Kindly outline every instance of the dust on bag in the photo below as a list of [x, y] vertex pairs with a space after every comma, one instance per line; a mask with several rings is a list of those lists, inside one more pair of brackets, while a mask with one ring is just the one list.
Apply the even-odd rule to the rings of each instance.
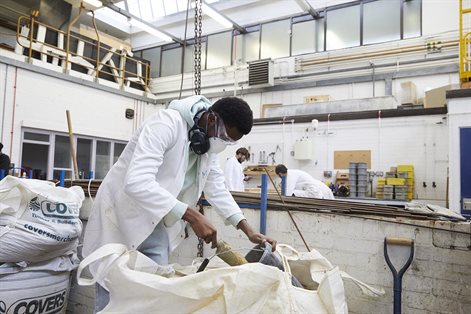
[[79, 218], [79, 210], [84, 199], [84, 194], [82, 188], [75, 186], [68, 188], [56, 187], [54, 183], [46, 181], [19, 178], [7, 176], [0, 183], [0, 248], [0, 263], [7, 262], [37, 262], [49, 260], [55, 257], [71, 254], [76, 251], [78, 240], [82, 230], [82, 224]]

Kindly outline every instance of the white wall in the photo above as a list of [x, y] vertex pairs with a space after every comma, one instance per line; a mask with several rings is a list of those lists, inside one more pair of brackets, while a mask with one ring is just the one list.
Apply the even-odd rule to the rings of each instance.
[[423, 36], [427, 36], [435, 34], [459, 29], [459, 0], [422, 0], [422, 26]]
[[459, 213], [461, 210], [461, 197], [460, 150], [460, 127], [471, 127], [471, 98], [467, 98], [456, 98], [448, 99], [448, 115], [449, 133], [448, 137], [449, 143], [449, 154], [450, 158], [449, 162], [450, 172], [449, 170], [450, 182], [450, 208], [457, 209]]
[[[1, 129], [1, 140], [5, 147], [4, 152], [10, 155], [12, 163], [19, 163], [21, 143], [21, 127], [28, 127], [61, 132], [67, 132], [66, 110], [70, 110], [73, 130], [75, 134], [120, 140], [128, 140], [137, 126], [148, 116], [163, 107], [135, 99], [131, 96], [125, 96], [115, 93], [101, 90], [20, 68], [0, 62], [0, 112], [2, 120]], [[131, 120], [125, 118], [125, 111], [128, 107], [135, 110], [135, 118]]]
[[[471, 313], [471, 252], [468, 248], [471, 244], [469, 234], [461, 234], [456, 232], [469, 233], [470, 223], [438, 222], [401, 219], [390, 219], [374, 217], [376, 220], [331, 214], [321, 214], [293, 211], [292, 214], [306, 241], [311, 249], [316, 249], [334, 265], [358, 279], [372, 286], [384, 289], [385, 295], [378, 298], [367, 297], [359, 292], [356, 287], [349, 283], [345, 284], [349, 313], [391, 313], [393, 309], [393, 278], [384, 258], [383, 247], [384, 237], [400, 237], [414, 240], [415, 250], [413, 262], [403, 277], [402, 298], [402, 313]], [[281, 243], [287, 244], [304, 253], [306, 249], [287, 213], [282, 211], [267, 210], [267, 234]], [[206, 206], [205, 215], [218, 231], [218, 239], [224, 240], [234, 249], [244, 255], [254, 246], [241, 231], [226, 225], [212, 208]], [[95, 298], [94, 286], [79, 286], [76, 282], [76, 276], [73, 276], [72, 288], [69, 296], [67, 312], [78, 314], [93, 313]], [[189, 236], [170, 256], [170, 262], [182, 265], [190, 265], [196, 257], [198, 240], [190, 227]], [[398, 268], [408, 256], [409, 251], [404, 247], [390, 247], [390, 258]], [[260, 210], [242, 208], [244, 215], [255, 230], [259, 230]], [[89, 202], [81, 208], [81, 218], [86, 220], [90, 212]], [[204, 243], [204, 257], [211, 256], [215, 251]], [[431, 227], [445, 229], [445, 231], [428, 229]], [[416, 226], [406, 225], [402, 223], [418, 225]]]
[[[348, 173], [348, 169], [334, 169], [334, 151], [351, 150], [371, 150], [371, 171], [389, 171], [390, 167], [400, 164], [412, 164], [415, 168], [415, 198], [426, 200], [433, 200], [444, 205], [446, 196], [446, 181], [448, 162], [448, 129], [444, 115], [423, 116], [343, 121], [331, 122], [319, 122], [319, 128], [314, 132], [308, 123], [291, 125], [288, 121], [284, 126], [280, 124], [264, 126], [255, 126], [250, 134], [244, 137], [237, 145], [228, 148], [220, 155], [220, 162], [223, 168], [227, 158], [232, 157], [237, 149], [242, 146], [249, 148], [251, 153], [255, 153], [255, 159], [248, 164], [257, 164], [259, 159], [259, 152], [265, 150], [267, 154], [276, 151], [277, 144], [282, 149], [275, 154], [275, 163], [283, 163], [288, 167], [304, 170], [320, 180], [329, 182], [333, 179], [323, 177], [323, 171], [333, 171], [334, 177], [337, 170]], [[295, 141], [306, 135], [305, 128], [309, 128], [307, 135], [314, 140], [313, 149], [314, 153], [312, 160], [296, 160], [291, 155]], [[260, 181], [255, 179], [251, 182], [250, 187], [257, 185]], [[426, 182], [427, 187], [422, 187], [422, 182]], [[434, 181], [437, 188], [431, 187]], [[268, 159], [270, 165], [273, 159]]]
[[[383, 246], [385, 236], [414, 239], [415, 243], [415, 252], [412, 264], [403, 277], [402, 298], [402, 313], [471, 313], [471, 256], [469, 235], [440, 231], [388, 222], [386, 219], [381, 221], [337, 215], [319, 214], [293, 211], [293, 215], [304, 237], [311, 249], [316, 249], [335, 266], [368, 284], [385, 289], [386, 294], [382, 297], [373, 298], [362, 295], [352, 284], [346, 284], [346, 291], [349, 313], [391, 313], [393, 309], [393, 277], [384, 259]], [[286, 212], [274, 211], [269, 210], [267, 214], [267, 234], [281, 243], [289, 244], [301, 252], [307, 251]], [[254, 244], [248, 241], [243, 233], [230, 226], [225, 226], [214, 210], [205, 208], [205, 214], [218, 229], [218, 238], [226, 241], [235, 249], [245, 255]], [[191, 232], [190, 237], [183, 242], [172, 255], [171, 261], [184, 265], [190, 265], [197, 253], [197, 239]], [[465, 232], [470, 232], [470, 223], [428, 222], [402, 220], [403, 222]], [[391, 247], [390, 252], [391, 260], [399, 266], [408, 256], [408, 251], [403, 248]], [[242, 209], [251, 226], [258, 230], [260, 218], [258, 209]], [[205, 244], [204, 255], [209, 257], [214, 251]]]

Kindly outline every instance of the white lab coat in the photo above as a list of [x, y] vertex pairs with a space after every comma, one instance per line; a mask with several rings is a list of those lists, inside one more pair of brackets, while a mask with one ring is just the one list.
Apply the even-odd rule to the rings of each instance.
[[243, 167], [235, 156], [228, 159], [225, 165], [224, 172], [225, 176], [225, 180], [226, 186], [229, 191], [244, 191], [244, 180]]
[[[122, 154], [103, 181], [95, 199], [85, 232], [83, 252], [85, 257], [106, 243], [123, 243], [130, 249], [135, 249], [151, 234], [155, 227], [177, 203], [177, 197], [182, 189], [188, 164], [189, 144], [187, 123], [176, 110], [166, 109], [155, 113], [138, 130], [127, 145]], [[219, 167], [217, 153], [201, 155], [197, 179], [197, 189], [191, 190], [194, 194], [194, 203], [189, 205], [194, 207], [203, 189], [206, 198], [224, 220], [241, 211], [231, 195], [225, 188], [223, 171]], [[181, 220], [171, 226], [165, 228], [169, 238], [169, 251], [174, 250], [183, 239], [185, 222]]]
[[286, 184], [286, 195], [290, 196], [293, 194], [299, 197], [305, 197], [325, 199], [334, 199], [334, 196], [331, 190], [322, 182], [314, 178], [307, 173], [301, 170], [289, 169], [287, 173]]

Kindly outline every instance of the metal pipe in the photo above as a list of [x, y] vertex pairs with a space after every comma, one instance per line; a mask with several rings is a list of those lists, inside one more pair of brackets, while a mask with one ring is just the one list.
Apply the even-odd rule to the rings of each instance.
[[81, 15], [84, 7], [83, 6], [82, 2], [79, 9], [79, 14], [70, 22], [67, 28], [67, 32], [66, 37], [67, 35], [66, 48], [66, 53], [65, 68], [65, 72], [67, 72], [68, 68], [69, 57], [70, 41], [70, 32], [73, 25], [74, 24], [75, 24]]
[[3, 99], [2, 118], [3, 116], [1, 127], [1, 131], [0, 142], [3, 142], [4, 127], [5, 119], [4, 120], [5, 115], [6, 101], [7, 90], [8, 76], [9, 66], [7, 63], [5, 66], [5, 72], [4, 91]]
[[61, 187], [64, 187], [65, 183], [64, 185], [65, 181], [65, 170], [61, 170], [60, 172], [59, 183]]
[[286, 196], [286, 176], [282, 176], [281, 179], [281, 194], [285, 196]]
[[13, 95], [13, 99], [12, 118], [10, 136], [10, 149], [9, 153], [10, 159], [14, 159], [12, 157], [13, 135], [14, 135], [14, 127], [15, 115], [16, 105], [17, 85], [17, 77], [18, 69], [16, 66], [15, 71], [14, 85], [13, 88], [14, 90]]
[[261, 179], [261, 193], [260, 214], [260, 233], [266, 235], [266, 223], [267, 211], [268, 185], [267, 176], [266, 174], [262, 174]]
[[[335, 62], [344, 61], [363, 59], [367, 58], [384, 56], [391, 55], [396, 55], [402, 53], [416, 52], [421, 51], [426, 49], [425, 45], [416, 45], [408, 47], [384, 50], [375, 52], [365, 53], [353, 54], [346, 56], [333, 57], [331, 58], [329, 57], [316, 60], [300, 60], [300, 66], [303, 67]], [[443, 43], [442, 48], [452, 47], [459, 46], [459, 40], [452, 40], [447, 42]]]
[[[96, 79], [98, 82], [99, 74], [100, 56], [100, 38], [96, 24], [95, 15], [93, 10], [89, 11], [92, 13], [92, 20], [94, 28], [97, 38], [97, 48], [96, 67], [96, 72], [95, 70]], [[123, 75], [124, 77], [124, 74]]]
[[[303, 236], [289, 208], [286, 207], [286, 209], [290, 218], [294, 225], [304, 244], [307, 250], [310, 252], [311, 250]], [[264, 168], [266, 174], [270, 180], [278, 195], [284, 206], [286, 206], [286, 205], [283, 198], [275, 184], [273, 180], [268, 172], [267, 168]]]
[[[285, 122], [290, 120], [294, 123], [310, 123], [314, 118], [321, 122], [342, 121], [346, 120], [369, 119], [376, 119], [378, 116], [378, 110], [367, 110], [369, 111], [347, 112], [343, 112], [327, 114], [315, 114], [295, 116], [289, 116], [285, 117]], [[436, 108], [406, 109], [387, 109], [381, 110], [381, 118], [389, 118], [413, 116], [432, 115], [442, 115], [447, 114], [447, 107], [438, 107]], [[281, 117], [275, 117], [271, 118], [254, 119], [254, 125], [283, 124], [283, 120], [279, 120]]]
[[32, 63], [32, 44], [33, 38], [34, 22], [34, 18], [35, 17], [31, 16], [30, 23], [29, 40], [29, 45], [28, 58], [28, 62], [31, 63]]

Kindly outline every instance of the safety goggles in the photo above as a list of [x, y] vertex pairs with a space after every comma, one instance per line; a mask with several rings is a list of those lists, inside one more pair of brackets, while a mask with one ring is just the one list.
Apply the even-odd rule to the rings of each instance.
[[226, 145], [233, 145], [237, 143], [237, 141], [231, 138], [227, 133], [223, 120], [216, 114], [217, 120], [218, 121], [216, 125], [216, 137], [219, 138], [224, 141]]

